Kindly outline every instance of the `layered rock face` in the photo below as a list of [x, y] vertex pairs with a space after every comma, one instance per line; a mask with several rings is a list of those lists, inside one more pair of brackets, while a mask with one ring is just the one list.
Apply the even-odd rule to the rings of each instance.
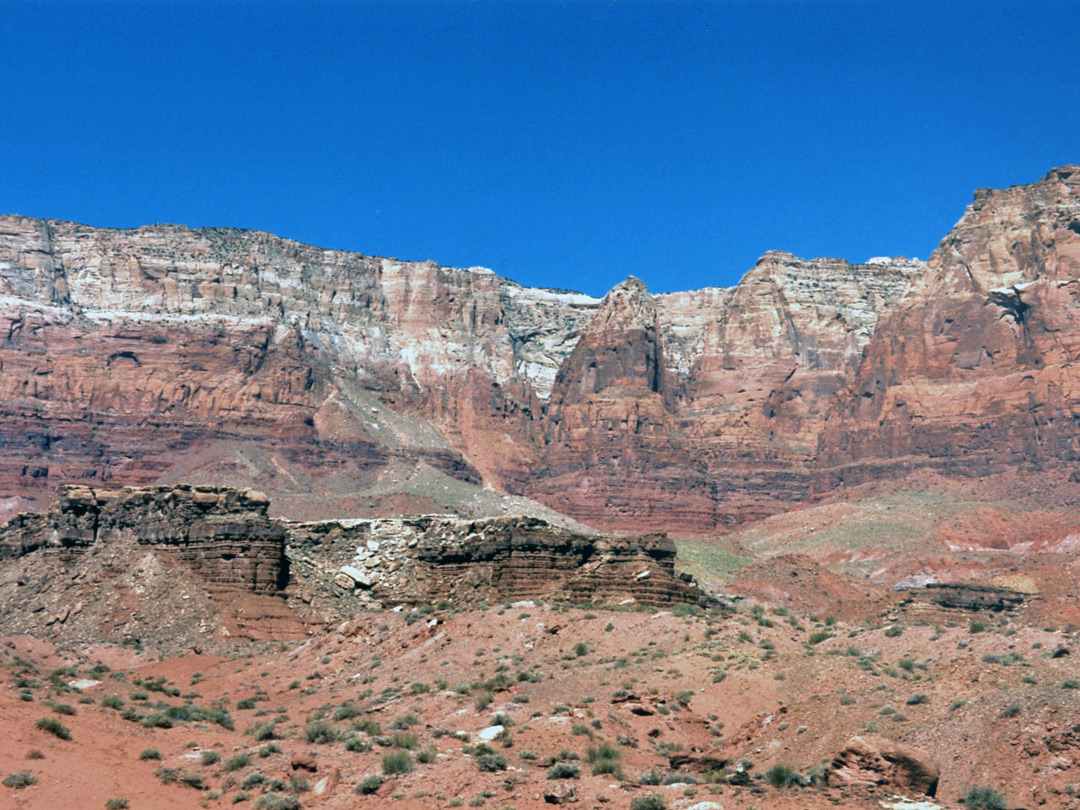
[[1008, 470], [1066, 472], [1080, 457], [1080, 228], [1080, 166], [1054, 170], [1036, 184], [998, 191], [981, 189], [957, 226], [930, 258], [925, 275], [916, 282], [907, 298], [884, 316], [851, 383], [838, 393], [834, 413], [821, 440], [822, 487], [860, 483], [919, 469], [931, 469], [952, 477], [984, 477]]
[[408, 518], [289, 524], [291, 555], [299, 561], [298, 572], [308, 582], [334, 582], [369, 605], [428, 604], [446, 600], [462, 605], [510, 600], [548, 599], [612, 604], [637, 602], [650, 605], [695, 604], [707, 599], [689, 577], [675, 574], [675, 544], [664, 535], [612, 538], [576, 533], [527, 516], [471, 521], [441, 516], [420, 516]]
[[280, 524], [266, 516], [270, 500], [260, 491], [181, 486], [106, 490], [69, 485], [55, 505], [46, 514], [25, 514], [0, 527], [0, 558], [21, 556], [41, 549], [68, 562], [95, 546], [130, 541], [166, 554], [212, 584], [256, 592], [275, 593], [286, 587], [289, 578], [285, 550], [286, 533]]
[[[426, 466], [466, 483], [481, 483], [480, 470], [522, 469], [531, 428], [557, 367], [596, 303], [586, 296], [525, 289], [481, 269], [461, 270], [318, 249], [256, 232], [157, 226], [131, 231], [96, 230], [75, 224], [0, 216], [0, 508], [11, 514], [27, 504], [44, 504], [63, 483], [143, 485], [160, 481], [261, 486], [274, 493], [284, 512], [296, 516], [324, 514], [329, 499], [345, 515], [367, 502], [356, 496], [389, 477], [401, 482]], [[470, 465], [454, 445], [476, 445]], [[306, 502], [312, 493], [321, 496], [317, 508]]]
[[652, 296], [637, 279], [618, 286], [602, 302], [576, 293], [524, 288], [482, 269], [462, 270], [318, 249], [256, 232], [157, 226], [130, 231], [97, 230], [69, 223], [0, 216], [0, 517], [47, 502], [64, 482], [101, 486], [190, 483], [260, 487], [272, 495], [279, 514], [297, 519], [447, 510], [469, 517], [510, 512], [499, 491], [530, 498], [605, 531], [709, 534], [854, 485], [924, 470], [955, 478], [984, 480], [1001, 472], [1044, 473], [1068, 483], [1068, 466], [1080, 459], [1080, 408], [1075, 370], [1080, 349], [1080, 168], [1063, 166], [1033, 185], [980, 193], [928, 264], [897, 257], [853, 265], [838, 259], [801, 260], [784, 253], [767, 253], [736, 287]]
[[786, 253], [768, 253], [737, 287], [651, 297], [641, 282], [633, 279], [612, 290], [557, 377], [549, 405], [548, 446], [543, 465], [526, 488], [527, 494], [594, 525], [611, 530], [662, 525], [675, 532], [701, 533], [772, 513], [805, 500], [812, 481], [818, 440], [835, 392], [855, 371], [881, 311], [898, 301], [923, 264], [898, 258], [858, 266], [834, 259], [802, 261]]

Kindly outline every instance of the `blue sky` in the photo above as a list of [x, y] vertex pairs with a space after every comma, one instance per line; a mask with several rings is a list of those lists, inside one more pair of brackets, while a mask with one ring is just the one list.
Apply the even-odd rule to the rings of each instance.
[[656, 292], [734, 283], [768, 249], [860, 260], [879, 255], [927, 256], [959, 218], [976, 188], [1032, 182], [1057, 165], [1080, 162], [1080, 2], [733, 2], [211, 2], [6, 2], [0, 32], [0, 212], [73, 220], [99, 226], [130, 227], [157, 222], [255, 228], [318, 245], [460, 266], [483, 265], [525, 284], [578, 289], [599, 295], [632, 273]]

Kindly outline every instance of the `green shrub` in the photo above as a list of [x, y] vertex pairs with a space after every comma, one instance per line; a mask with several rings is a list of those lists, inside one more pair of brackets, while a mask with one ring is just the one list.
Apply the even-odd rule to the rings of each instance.
[[493, 700], [493, 693], [484, 691], [475, 696], [474, 701], [477, 710], [482, 711], [488, 707]]
[[765, 772], [765, 780], [774, 788], [783, 788], [798, 784], [802, 782], [802, 775], [789, 766], [784, 764], [775, 764]]
[[120, 710], [124, 708], [124, 700], [117, 695], [111, 695], [104, 697], [101, 701], [101, 705], [105, 707]]
[[305, 728], [305, 738], [308, 743], [321, 744], [336, 742], [341, 739], [341, 733], [338, 729], [326, 722], [314, 722], [308, 724]]
[[392, 745], [397, 748], [408, 750], [414, 750], [419, 747], [419, 738], [416, 734], [410, 733], [399, 732], [392, 735]]
[[364, 738], [355, 735], [351, 735], [345, 739], [345, 747], [348, 752], [361, 753], [370, 751], [372, 747], [372, 743], [370, 739]]
[[281, 753], [281, 749], [274, 743], [269, 743], [263, 746], [259, 749], [258, 754], [261, 758], [267, 758], [273, 754], [277, 753]]
[[630, 810], [666, 810], [666, 803], [662, 794], [658, 793], [651, 793], [644, 796], [639, 796], [632, 799], [630, 805]]
[[156, 748], [145, 748], [140, 752], [139, 759], [142, 760], [161, 760], [161, 754]]
[[658, 772], [654, 769], [643, 773], [639, 776], [638, 781], [639, 784], [645, 786], [657, 786], [661, 784], [662, 779]]
[[39, 729], [50, 733], [63, 740], [71, 740], [71, 731], [57, 719], [50, 717], [43, 717], [38, 720], [35, 725]]
[[388, 752], [382, 756], [382, 765], [383, 773], [389, 775], [410, 773], [414, 768], [414, 762], [412, 757], [407, 751], [401, 750]]
[[816, 645], [834, 637], [832, 634], [826, 631], [816, 631], [809, 636], [808, 643], [812, 645]]
[[368, 776], [355, 786], [354, 793], [362, 795], [368, 795], [376, 793], [382, 785], [384, 781], [382, 776], [375, 774]]
[[575, 779], [579, 777], [581, 772], [580, 766], [576, 764], [568, 762], [557, 762], [547, 770], [547, 779]]
[[964, 800], [967, 810], [1005, 810], [1006, 804], [1004, 796], [988, 786], [971, 786], [965, 795]]
[[256, 741], [263, 741], [275, 739], [276, 735], [276, 726], [275, 721], [270, 721], [253, 727], [250, 733]]
[[893, 638], [898, 637], [902, 634], [904, 629], [902, 625], [892, 625], [884, 630], [884, 634], [886, 637]]
[[357, 705], [347, 702], [335, 708], [332, 716], [334, 720], [338, 721], [352, 719], [361, 715], [362, 711]]
[[573, 649], [576, 656], [583, 657], [587, 655], [589, 651], [589, 647], [587, 643], [583, 641], [580, 641], [574, 644]]
[[129, 807], [129, 803], [126, 798], [118, 797], [116, 798], [111, 798], [106, 801], [105, 806], [106, 810], [125, 810]]
[[294, 796], [287, 796], [274, 792], [263, 794], [257, 801], [255, 805], [256, 810], [301, 810], [302, 806], [299, 800]]
[[1062, 682], [1062, 688], [1067, 689], [1075, 689], [1080, 688], [1080, 680], [1074, 679], [1067, 679]]
[[230, 758], [223, 767], [224, 772], [232, 772], [248, 766], [251, 762], [251, 757], [247, 754], [239, 754]]
[[482, 772], [496, 772], [506, 770], [507, 764], [507, 760], [505, 756], [495, 753], [489, 753], [477, 757], [476, 761], [477, 769]]
[[204, 778], [201, 774], [186, 772], [181, 776], [179, 781], [186, 786], [199, 790], [203, 790], [205, 786], [204, 783]]
[[974, 621], [974, 620], [970, 622], [968, 629], [970, 633], [977, 633], [986, 632], [987, 626], [984, 622], [980, 621]]
[[3, 780], [2, 784], [7, 787], [17, 789], [27, 787], [36, 784], [38, 780], [35, 776], [28, 771], [19, 771], [8, 774]]
[[220, 755], [218, 752], [211, 750], [203, 750], [200, 759], [203, 766], [210, 766], [216, 764], [220, 759]]
[[923, 693], [918, 693], [911, 696], [906, 700], [906, 705], [917, 705], [924, 704], [929, 702], [929, 697]]
[[240, 786], [242, 790], [249, 790], [253, 788], [258, 787], [266, 783], [267, 777], [262, 773], [257, 771], [247, 775], [242, 782]]

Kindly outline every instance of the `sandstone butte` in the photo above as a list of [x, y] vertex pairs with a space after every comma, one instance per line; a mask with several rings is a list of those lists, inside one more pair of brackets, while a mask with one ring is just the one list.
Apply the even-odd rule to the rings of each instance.
[[522, 287], [481, 268], [462, 269], [320, 249], [258, 232], [159, 225], [123, 231], [8, 215], [0, 223], [0, 515], [46, 507], [65, 484], [109, 487], [183, 483], [260, 488], [270, 496], [277, 515], [296, 519], [417, 512], [561, 514], [604, 531], [706, 535], [884, 478], [929, 475], [978, 485], [1021, 474], [1048, 497], [1068, 497], [1070, 468], [1080, 459], [1080, 167], [1066, 165], [1028, 186], [979, 191], [960, 221], [926, 262], [895, 257], [858, 264], [768, 252], [735, 288], [652, 295], [633, 277], [599, 300], [578, 293]]

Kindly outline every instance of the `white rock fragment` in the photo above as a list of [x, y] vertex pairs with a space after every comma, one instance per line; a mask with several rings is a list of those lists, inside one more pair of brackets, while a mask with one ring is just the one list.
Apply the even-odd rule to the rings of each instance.
[[504, 726], [500, 725], [492, 725], [494, 726], [487, 727], [477, 732], [477, 737], [486, 742], [490, 742], [496, 739], [504, 730]]

